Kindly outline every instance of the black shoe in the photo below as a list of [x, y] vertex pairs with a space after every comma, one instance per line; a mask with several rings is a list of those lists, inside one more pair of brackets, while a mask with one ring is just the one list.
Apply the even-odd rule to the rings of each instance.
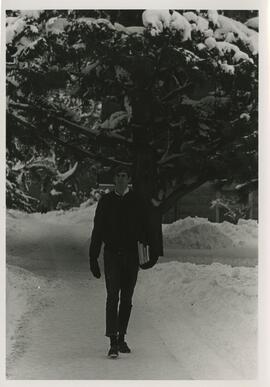
[[116, 345], [112, 345], [110, 348], [109, 352], [108, 353], [108, 357], [113, 358], [117, 358], [119, 355], [118, 350], [118, 346]]
[[126, 342], [124, 340], [123, 342], [119, 342], [118, 344], [118, 348], [119, 352], [124, 353], [130, 353], [131, 351]]

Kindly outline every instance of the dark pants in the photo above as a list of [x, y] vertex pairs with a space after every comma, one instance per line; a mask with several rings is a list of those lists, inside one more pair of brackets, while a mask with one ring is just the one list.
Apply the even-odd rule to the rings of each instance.
[[106, 310], [106, 336], [110, 336], [119, 334], [122, 335], [126, 334], [128, 324], [131, 312], [132, 304], [132, 298], [137, 279], [138, 271], [138, 258], [137, 253], [124, 252], [114, 253], [105, 249], [104, 252], [104, 267], [106, 287], [107, 291]]

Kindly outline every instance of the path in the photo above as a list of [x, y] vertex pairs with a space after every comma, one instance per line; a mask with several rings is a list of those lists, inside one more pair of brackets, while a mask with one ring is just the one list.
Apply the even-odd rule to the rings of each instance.
[[[37, 313], [29, 316], [22, 324], [21, 337], [22, 343], [18, 343], [19, 353], [13, 353], [8, 362], [7, 373], [9, 379], [63, 379], [67, 380], [86, 379], [179, 379], [191, 379], [179, 360], [170, 350], [154, 327], [149, 314], [146, 310], [147, 306], [141, 299], [136, 299], [130, 324], [129, 335], [129, 343], [133, 351], [129, 354], [121, 354], [118, 360], [108, 359], [106, 355], [108, 348], [108, 339], [104, 336], [105, 306], [105, 293], [104, 276], [99, 280], [91, 278], [88, 269], [88, 262], [85, 247], [76, 246], [67, 250], [61, 249], [61, 237], [64, 229], [51, 225], [43, 225], [42, 233], [43, 237], [40, 241], [39, 258], [34, 260], [35, 265], [32, 264], [31, 249], [27, 251], [28, 255], [24, 262], [25, 267], [54, 280], [48, 283], [47, 289], [42, 289], [47, 298], [54, 301]], [[50, 239], [50, 246], [41, 246]], [[71, 232], [67, 229], [65, 235]], [[39, 268], [38, 262], [42, 263]]]
[[[24, 228], [25, 233], [7, 241], [7, 254], [10, 250], [11, 261], [7, 263], [18, 265], [48, 279], [47, 285], [40, 289], [37, 298], [41, 303], [34, 306], [22, 319], [16, 345], [7, 362], [7, 379], [72, 380], [100, 380], [104, 379], [137, 380], [155, 379], [160, 380], [223, 379], [238, 379], [242, 377], [234, 365], [226, 362], [208, 342], [200, 328], [201, 324], [188, 306], [183, 304], [171, 321], [178, 321], [176, 328], [167, 316], [170, 305], [160, 305], [158, 315], [143, 297], [146, 284], [140, 277], [135, 291], [134, 304], [128, 334], [128, 341], [132, 349], [132, 354], [121, 354], [118, 360], [107, 359], [108, 339], [104, 336], [105, 310], [105, 291], [104, 276], [99, 280], [93, 278], [89, 273], [88, 256], [88, 240], [87, 229], [82, 236], [82, 228], [75, 225], [42, 223], [35, 222], [29, 234], [30, 225]], [[194, 251], [181, 251], [171, 248], [162, 260], [174, 259], [196, 261], [201, 259], [212, 262], [225, 252], [210, 256], [209, 251], [197, 256]], [[248, 256], [244, 256], [250, 266], [254, 265], [257, 255], [253, 252]], [[12, 261], [12, 257], [19, 256], [23, 259]], [[199, 365], [197, 371], [190, 363]]]

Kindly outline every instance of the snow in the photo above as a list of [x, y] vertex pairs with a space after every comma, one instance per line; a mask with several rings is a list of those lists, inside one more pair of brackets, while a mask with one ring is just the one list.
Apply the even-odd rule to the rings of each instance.
[[218, 18], [219, 27], [227, 31], [227, 33], [232, 32], [236, 34], [240, 39], [245, 39], [245, 38], [253, 33], [253, 31], [249, 29], [246, 25], [231, 18], [227, 17], [223, 15], [219, 15]]
[[254, 34], [246, 39], [246, 41], [245, 41], [253, 55], [258, 55], [258, 39], [259, 41], [258, 33], [254, 32]]
[[198, 51], [199, 49], [200, 51], [206, 48], [206, 45], [202, 43], [201, 43], [197, 44]]
[[[142, 17], [143, 25], [150, 30], [152, 35], [157, 35], [163, 32], [164, 28], [172, 30], [182, 31], [182, 42], [191, 38], [191, 31], [194, 30], [199, 31], [206, 39], [213, 35], [216, 40], [212, 39], [204, 42], [210, 51], [215, 47], [219, 50], [219, 54], [223, 56], [225, 52], [229, 52], [233, 50], [236, 54], [234, 57], [234, 62], [238, 62], [241, 60], [245, 60], [252, 61], [246, 53], [240, 51], [238, 47], [231, 45], [239, 40], [246, 45], [252, 55], [258, 55], [258, 33], [249, 27], [256, 27], [257, 20], [256, 18], [252, 19], [245, 24], [233, 19], [220, 14], [215, 10], [207, 10], [207, 19], [201, 15], [194, 12], [184, 12], [183, 15], [176, 11], [174, 11], [171, 15], [168, 10], [144, 10]], [[213, 24], [215, 31], [209, 30], [209, 21]]]
[[30, 29], [33, 34], [38, 34], [39, 32], [38, 27], [34, 25], [32, 25], [31, 24]]
[[188, 12], [184, 12], [183, 15], [187, 20], [190, 24], [191, 22], [193, 23], [197, 23], [198, 17], [198, 15], [193, 12], [189, 11]]
[[22, 16], [22, 17], [26, 18], [30, 18], [37, 19], [41, 16], [39, 15], [44, 11], [38, 10], [21, 10], [20, 13]]
[[[215, 38], [219, 39], [224, 37], [223, 33], [221, 33], [221, 30], [216, 30], [214, 36], [216, 37], [214, 37], [210, 36], [205, 39], [204, 43], [210, 51], [211, 49], [217, 48], [219, 52], [220, 57], [223, 57], [225, 54], [233, 52], [234, 54], [232, 59], [233, 63], [237, 63], [242, 60], [247, 61], [254, 63], [253, 59], [249, 57], [249, 55], [240, 50], [235, 44], [229, 42], [234, 40], [229, 38], [228, 37], [228, 41], [216, 41], [216, 39]], [[258, 49], [256, 43], [256, 38], [251, 37], [253, 38], [248, 38], [246, 42], [249, 46], [250, 47], [253, 54], [257, 54], [258, 53]], [[227, 64], [227, 61], [226, 63], [223, 64]]]
[[58, 172], [57, 174], [57, 178], [62, 181], [64, 181], [74, 174], [75, 170], [76, 171], [78, 164], [78, 162], [75, 162], [74, 166], [72, 167], [64, 173], [62, 173]]
[[12, 170], [15, 171], [19, 171], [19, 170], [24, 168], [25, 167], [25, 163], [24, 163], [20, 160], [18, 160], [15, 165], [12, 166]]
[[[247, 45], [250, 51], [253, 55], [257, 55], [258, 53], [258, 33], [252, 29], [248, 28], [248, 25], [246, 25], [235, 20], [227, 17], [223, 15], [219, 15], [218, 18], [218, 23], [222, 31], [223, 29], [225, 36], [225, 37], [229, 35], [232, 36], [232, 33], [245, 44]], [[233, 40], [230, 37], [229, 41]]]
[[150, 29], [151, 34], [154, 36], [162, 33], [164, 29], [169, 29], [172, 31], [182, 31], [182, 36], [181, 40], [184, 41], [191, 39], [191, 26], [188, 20], [189, 16], [185, 17], [177, 11], [173, 11], [171, 15], [169, 10], [145, 10], [142, 15], [142, 22], [145, 27]]
[[176, 244], [181, 248], [186, 249], [190, 248], [205, 249], [227, 248], [241, 246], [253, 248], [257, 245], [258, 234], [257, 227], [257, 221], [253, 220], [239, 220], [237, 225], [225, 221], [222, 223], [213, 223], [204, 218], [194, 217], [187, 217], [187, 218], [179, 220], [171, 224], [163, 225], [163, 231], [164, 241], [166, 245]]
[[50, 18], [46, 23], [46, 24], [45, 28], [47, 33], [55, 34], [59, 34], [63, 33], [65, 29], [69, 23], [68, 22], [65, 18], [57, 17], [52, 17], [54, 18]]
[[214, 37], [210, 36], [206, 38], [204, 42], [204, 43], [210, 50], [216, 47], [216, 41]]
[[6, 42], [7, 44], [12, 43], [12, 42], [16, 35], [20, 34], [24, 29], [26, 25], [26, 24], [25, 20], [18, 18], [14, 19], [9, 18], [9, 21], [7, 22], [6, 33]]
[[222, 71], [224, 71], [225, 73], [232, 74], [232, 76], [235, 72], [235, 67], [233, 65], [229, 65], [226, 63], [221, 63], [220, 66]]
[[[21, 332], [20, 332], [23, 322], [27, 318], [27, 314], [32, 312], [36, 313], [38, 306], [41, 306], [41, 297], [36, 297], [38, 292], [40, 294], [47, 285], [47, 281], [43, 278], [32, 273], [28, 270], [25, 270], [15, 265], [7, 265], [7, 319], [7, 334], [6, 349], [7, 353], [11, 353], [16, 345], [16, 341]], [[10, 256], [9, 259], [16, 263], [18, 257], [14, 256]]]
[[151, 28], [151, 31], [152, 35], [156, 35], [163, 31], [163, 24], [161, 20], [161, 16], [159, 16], [153, 11], [149, 10], [145, 10], [142, 15], [142, 17], [143, 25], [147, 28]]
[[197, 23], [197, 30], [203, 33], [203, 32], [208, 30], [209, 26], [209, 24], [208, 20], [200, 16], [198, 16]]
[[[105, 24], [109, 29], [123, 32], [122, 39], [124, 39], [130, 34], [141, 35], [148, 30], [152, 36], [156, 36], [162, 33], [166, 30], [171, 32], [180, 31], [180, 43], [194, 38], [200, 36], [201, 41], [196, 43], [200, 45], [198, 50], [202, 50], [202, 44], [206, 44], [206, 49], [210, 51], [214, 48], [217, 48], [221, 59], [229, 60], [224, 55], [233, 51], [235, 53], [228, 64], [230, 66], [241, 61], [247, 61], [255, 63], [249, 55], [258, 56], [258, 17], [248, 20], [245, 24], [233, 19], [220, 14], [215, 10], [188, 12], [181, 13], [174, 10], [163, 9], [159, 10], [147, 9], [142, 13], [142, 25], [126, 27], [118, 23], [113, 24], [107, 19], [102, 18], [98, 19], [87, 17], [82, 17], [77, 19], [77, 23], [85, 23], [91, 27], [95, 26], [99, 28], [103, 28]], [[38, 31], [44, 29], [43, 23], [37, 24], [41, 11], [22, 11], [19, 17], [15, 18], [10, 17], [6, 19], [6, 42], [10, 44], [21, 31], [28, 25], [35, 35]], [[46, 34], [59, 34], [63, 33], [70, 22], [65, 17], [51, 17], [45, 24], [45, 30]], [[235, 68], [225, 66], [223, 70], [233, 75]], [[79, 43], [73, 46], [78, 50], [84, 48], [84, 43]], [[242, 46], [244, 45], [248, 53], [240, 51], [238, 45]], [[127, 83], [130, 83], [129, 76], [124, 75], [127, 79]], [[212, 51], [213, 55], [215, 60], [216, 51]], [[26, 18], [30, 18], [31, 25]], [[232, 43], [236, 44], [234, 49]], [[19, 48], [17, 54], [21, 53]], [[186, 61], [190, 61], [189, 57]]]
[[145, 30], [145, 28], [140, 26], [130, 26], [126, 27], [125, 31], [129, 34], [143, 34]]
[[182, 33], [182, 41], [187, 41], [185, 40], [191, 39], [191, 26], [187, 19], [182, 15], [176, 11], [174, 11], [171, 16], [169, 27], [171, 31], [175, 30], [177, 31], [181, 31]]
[[245, 23], [248, 26], [246, 27], [252, 28], [258, 30], [259, 28], [259, 17], [254, 17], [250, 19]]
[[63, 193], [59, 191], [58, 191], [53, 188], [50, 192], [51, 195], [54, 196], [62, 195]]
[[[144, 296], [153, 316], [155, 323], [160, 334], [175, 356], [181, 359], [186, 370], [195, 379], [206, 379], [223, 374], [224, 378], [238, 374], [248, 378], [252, 377], [256, 364], [256, 355], [254, 350], [256, 346], [257, 277], [257, 269], [245, 268], [234, 268], [217, 263], [210, 265], [197, 265], [188, 263], [171, 262], [154, 267], [152, 273], [146, 271], [140, 278], [141, 283], [147, 283], [147, 297]], [[193, 350], [187, 344], [187, 338], [191, 337], [195, 333], [196, 339]], [[249, 371], [247, 367], [247, 353], [249, 358]], [[167, 319], [164, 319], [163, 315], [167, 315]], [[251, 336], [246, 336], [248, 331]]]
[[250, 115], [247, 113], [243, 113], [240, 115], [240, 119], [245, 119], [247, 121], [251, 120], [250, 119]]
[[218, 18], [219, 16], [217, 11], [215, 10], [208, 10], [208, 13], [207, 11], [209, 21], [213, 23], [214, 25], [218, 25]]
[[[223, 35], [223, 39], [225, 36], [225, 41], [229, 42], [230, 43], [234, 43], [236, 42], [236, 38], [234, 34], [235, 33], [229, 32], [226, 36], [226, 34]], [[219, 29], [215, 31], [215, 37], [218, 30], [219, 31], [220, 31], [221, 34], [223, 34], [223, 30], [221, 29]], [[217, 39], [219, 38], [217, 37], [216, 37]]]
[[149, 27], [154, 30], [154, 34], [158, 34], [163, 31], [164, 28], [169, 28], [171, 17], [169, 10], [145, 10], [142, 15], [142, 20], [143, 24], [145, 27]]
[[204, 34], [205, 38], [211, 37], [215, 34], [214, 33], [212, 29], [207, 29], [209, 30], [204, 31]]
[[[111, 130], [117, 128], [120, 123], [124, 120], [127, 120], [128, 115], [126, 111], [118, 111], [113, 113], [112, 113], [109, 118], [104, 121], [100, 124], [100, 128]], [[130, 78], [128, 72], [119, 66], [115, 66], [116, 73], [116, 77], [119, 79], [125, 79], [128, 84]]]
[[249, 61], [252, 63], [254, 63], [252, 59], [250, 58], [249, 58], [248, 54], [245, 53], [239, 50], [240, 51], [236, 51], [233, 57], [233, 61], [234, 63], [238, 63], [240, 60]]
[[[95, 279], [89, 274], [88, 261], [89, 237], [97, 204], [87, 203], [81, 207], [67, 211], [54, 211], [43, 214], [28, 214], [15, 210], [8, 210], [6, 220], [7, 245], [7, 374], [10, 379], [220, 379], [256, 379], [257, 303], [257, 222], [253, 220], [241, 220], [235, 225], [225, 222], [220, 224], [212, 223], [203, 218], [187, 218], [164, 226], [165, 256], [152, 270], [140, 271], [134, 298], [132, 315], [128, 336], [133, 351], [130, 355], [131, 361], [123, 354], [118, 361], [117, 370], [112, 361], [106, 360], [108, 344], [104, 336], [104, 326], [105, 286], [103, 273], [101, 281]], [[212, 264], [201, 264], [204, 255], [212, 260]], [[228, 255], [235, 260], [235, 265], [226, 265]], [[247, 266], [246, 253], [254, 255]]]
[[235, 45], [228, 42], [216, 42], [216, 46], [219, 51], [219, 52], [222, 57], [225, 53], [233, 51], [234, 53], [238, 53], [240, 51], [238, 47]]

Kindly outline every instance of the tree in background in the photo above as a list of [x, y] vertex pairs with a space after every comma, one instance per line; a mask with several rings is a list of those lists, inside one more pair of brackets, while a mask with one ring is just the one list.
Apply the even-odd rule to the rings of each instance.
[[86, 159], [100, 168], [123, 164], [132, 166], [134, 187], [148, 203], [152, 202], [153, 223], [182, 196], [208, 180], [218, 179], [233, 180], [244, 183], [257, 177], [258, 89], [258, 19], [256, 11], [232, 11], [148, 10], [144, 11], [138, 10], [51, 10], [47, 11], [11, 11], [7, 13], [7, 132], [11, 139], [15, 136], [28, 144], [29, 138], [40, 146], [45, 140], [49, 148], [53, 145], [56, 154], [72, 155], [79, 161]]

